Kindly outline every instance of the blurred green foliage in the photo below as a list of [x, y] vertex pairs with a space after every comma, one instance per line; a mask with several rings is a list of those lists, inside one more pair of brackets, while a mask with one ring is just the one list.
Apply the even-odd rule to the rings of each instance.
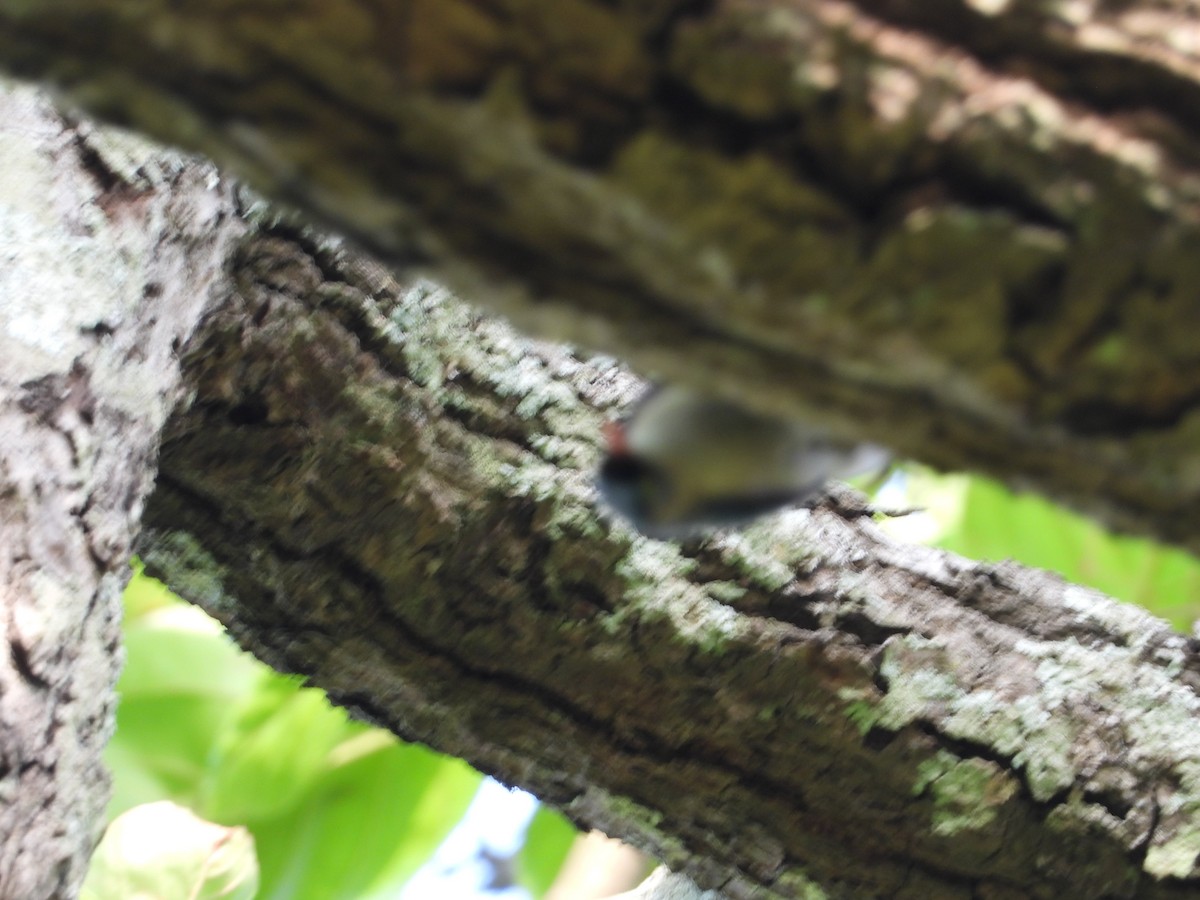
[[[161, 584], [137, 572], [125, 593], [126, 664], [118, 685], [117, 731], [105, 757], [115, 776], [109, 819], [159, 800], [173, 800], [211, 823], [246, 826], [256, 848], [260, 883], [256, 896], [265, 900], [367, 900], [393, 898], [460, 820], [483, 778], [465, 763], [397, 740], [385, 731], [351, 721], [343, 710], [332, 706], [321, 691], [303, 687], [298, 679], [281, 676], [238, 649], [214, 620], [175, 597]], [[574, 829], [556, 814], [541, 813], [541, 844], [528, 843], [518, 864], [528, 883], [542, 891], [561, 863]], [[105, 879], [91, 882], [90, 898], [109, 900], [131, 896], [115, 889], [118, 868], [111, 853], [105, 857]], [[162, 878], [173, 877], [178, 847], [165, 850]]]
[[527, 830], [524, 848], [516, 859], [516, 875], [518, 883], [527, 889], [534, 898], [542, 897], [554, 881], [572, 844], [579, 833], [569, 822], [556, 812], [540, 805]]

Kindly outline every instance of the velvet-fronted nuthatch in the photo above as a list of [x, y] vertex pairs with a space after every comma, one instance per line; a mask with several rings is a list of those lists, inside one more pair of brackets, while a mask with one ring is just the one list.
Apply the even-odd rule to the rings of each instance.
[[598, 488], [609, 505], [647, 536], [666, 539], [684, 537], [706, 528], [739, 525], [784, 506], [809, 500], [820, 493], [826, 482], [884, 468], [890, 459], [885, 449], [874, 445], [845, 445], [805, 424], [753, 413], [732, 403], [675, 385], [653, 388], [624, 420], [607, 425], [608, 454], [598, 472]]

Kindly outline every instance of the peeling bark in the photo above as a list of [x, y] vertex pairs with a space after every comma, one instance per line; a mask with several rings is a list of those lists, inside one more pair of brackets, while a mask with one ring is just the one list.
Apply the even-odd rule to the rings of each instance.
[[1182, 2], [895, 0], [662, 0], [655, 2], [460, 0], [325, 3], [291, 8], [239, 2], [235, 16], [222, 6], [110, 0], [0, 1], [0, 62], [25, 75], [54, 81], [91, 109], [212, 156], [269, 196], [301, 208], [394, 265], [417, 262], [472, 301], [501, 310], [531, 331], [617, 354], [645, 371], [715, 387], [752, 405], [807, 416], [939, 466], [980, 470], [1056, 497], [1118, 526], [1197, 548], [1200, 470], [1196, 462], [1200, 353], [1196, 342], [1200, 180], [1195, 123], [1200, 100], [1194, 16]]

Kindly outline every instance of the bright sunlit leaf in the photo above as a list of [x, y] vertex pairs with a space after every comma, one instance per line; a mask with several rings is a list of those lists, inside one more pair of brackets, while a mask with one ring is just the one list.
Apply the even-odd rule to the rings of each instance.
[[253, 838], [245, 828], [221, 826], [202, 820], [184, 807], [164, 801], [138, 806], [120, 815], [110, 824], [94, 856], [81, 893], [81, 900], [143, 900], [174, 898], [193, 900], [254, 900], [258, 887], [258, 871]]

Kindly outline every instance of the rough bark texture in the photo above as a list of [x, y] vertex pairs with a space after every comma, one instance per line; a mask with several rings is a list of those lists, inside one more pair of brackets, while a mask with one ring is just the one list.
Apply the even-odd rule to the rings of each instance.
[[163, 422], [177, 398], [179, 375], [174, 349], [191, 334], [228, 249], [231, 204], [211, 165], [181, 162], [174, 154], [152, 154], [143, 144], [64, 121], [29, 90], [13, 92], [0, 85], [0, 459], [0, 619], [3, 623], [0, 677], [0, 897], [27, 900], [75, 895], [102, 822], [109, 784], [100, 754], [112, 730], [113, 686], [119, 666], [119, 594], [128, 577], [130, 548], [153, 477], [153, 462]]
[[[39, 735], [84, 747], [53, 773], [90, 772], [106, 724], [114, 596], [170, 387], [170, 339], [185, 337], [227, 260], [235, 281], [187, 359], [191, 400], [171, 424], [142, 547], [156, 569], [275, 665], [303, 672], [359, 713], [538, 792], [579, 820], [631, 840], [731, 897], [1187, 897], [1200, 890], [1200, 765], [1196, 657], [1187, 641], [1146, 616], [1043, 574], [893, 545], [848, 498], [752, 532], [679, 549], [638, 539], [596, 517], [586, 482], [598, 417], [635, 389], [616, 367], [522, 342], [508, 330], [261, 214], [235, 252], [209, 243], [223, 203], [127, 194], [112, 171], [97, 190], [110, 217], [181, 207], [178, 245], [146, 230], [175, 273], [127, 295], [130, 314], [89, 331], [58, 320], [44, 327], [85, 349], [4, 371], [5, 487], [12, 684], [1, 702], [54, 718]], [[809, 416], [939, 464], [979, 468], [1066, 499], [1116, 523], [1198, 547], [1199, 248], [1196, 31], [1183, 3], [919, 2], [409, 0], [401, 2], [182, 4], [158, 0], [0, 0], [0, 62], [65, 86], [76, 101], [230, 164], [266, 193], [333, 224], [398, 270], [417, 264], [539, 332], [619, 353], [649, 371], [716, 386], [750, 403]], [[36, 779], [52, 757], [6, 729], [8, 777]], [[29, 895], [76, 883], [79, 856], [60, 852]], [[99, 800], [43, 779], [44, 796], [94, 815]], [[22, 782], [3, 816], [27, 829], [35, 793]], [[145, 311], [167, 294], [183, 303], [178, 318]], [[55, 590], [85, 604], [77, 617], [45, 599]], [[4, 853], [22, 854], [15, 825], [5, 825]], [[146, 407], [119, 392], [133, 384], [153, 398]], [[77, 651], [95, 663], [55, 670]]]
[[1198, 548], [1200, 347], [1196, 340], [1200, 270], [1197, 22], [1184, 0], [814, 0], [394, 0], [387, 2], [181, 4], [159, 0], [0, 0], [0, 61], [23, 74], [56, 81], [91, 108], [207, 154], [244, 175], [260, 190], [328, 221], [385, 260], [421, 262], [470, 300], [503, 310], [528, 329], [618, 354], [648, 372], [715, 386], [752, 404], [803, 414], [941, 466], [982, 470], [1067, 501], [1120, 526]]
[[243, 245], [233, 268], [238, 290], [184, 357], [193, 400], [169, 425], [139, 548], [150, 569], [225, 621], [237, 638], [280, 669], [302, 672], [356, 713], [534, 791], [581, 823], [627, 839], [728, 897], [1137, 897], [1185, 897], [1200, 889], [1200, 741], [1195, 737], [1200, 665], [1190, 641], [1140, 611], [1017, 565], [988, 566], [890, 541], [850, 496], [837, 495], [811, 515], [801, 510], [746, 533], [679, 547], [638, 538], [597, 514], [589, 483], [601, 413], [628, 398], [637, 385], [612, 365], [522, 340], [505, 326], [476, 315], [427, 284], [405, 285], [304, 232], [268, 222]]

